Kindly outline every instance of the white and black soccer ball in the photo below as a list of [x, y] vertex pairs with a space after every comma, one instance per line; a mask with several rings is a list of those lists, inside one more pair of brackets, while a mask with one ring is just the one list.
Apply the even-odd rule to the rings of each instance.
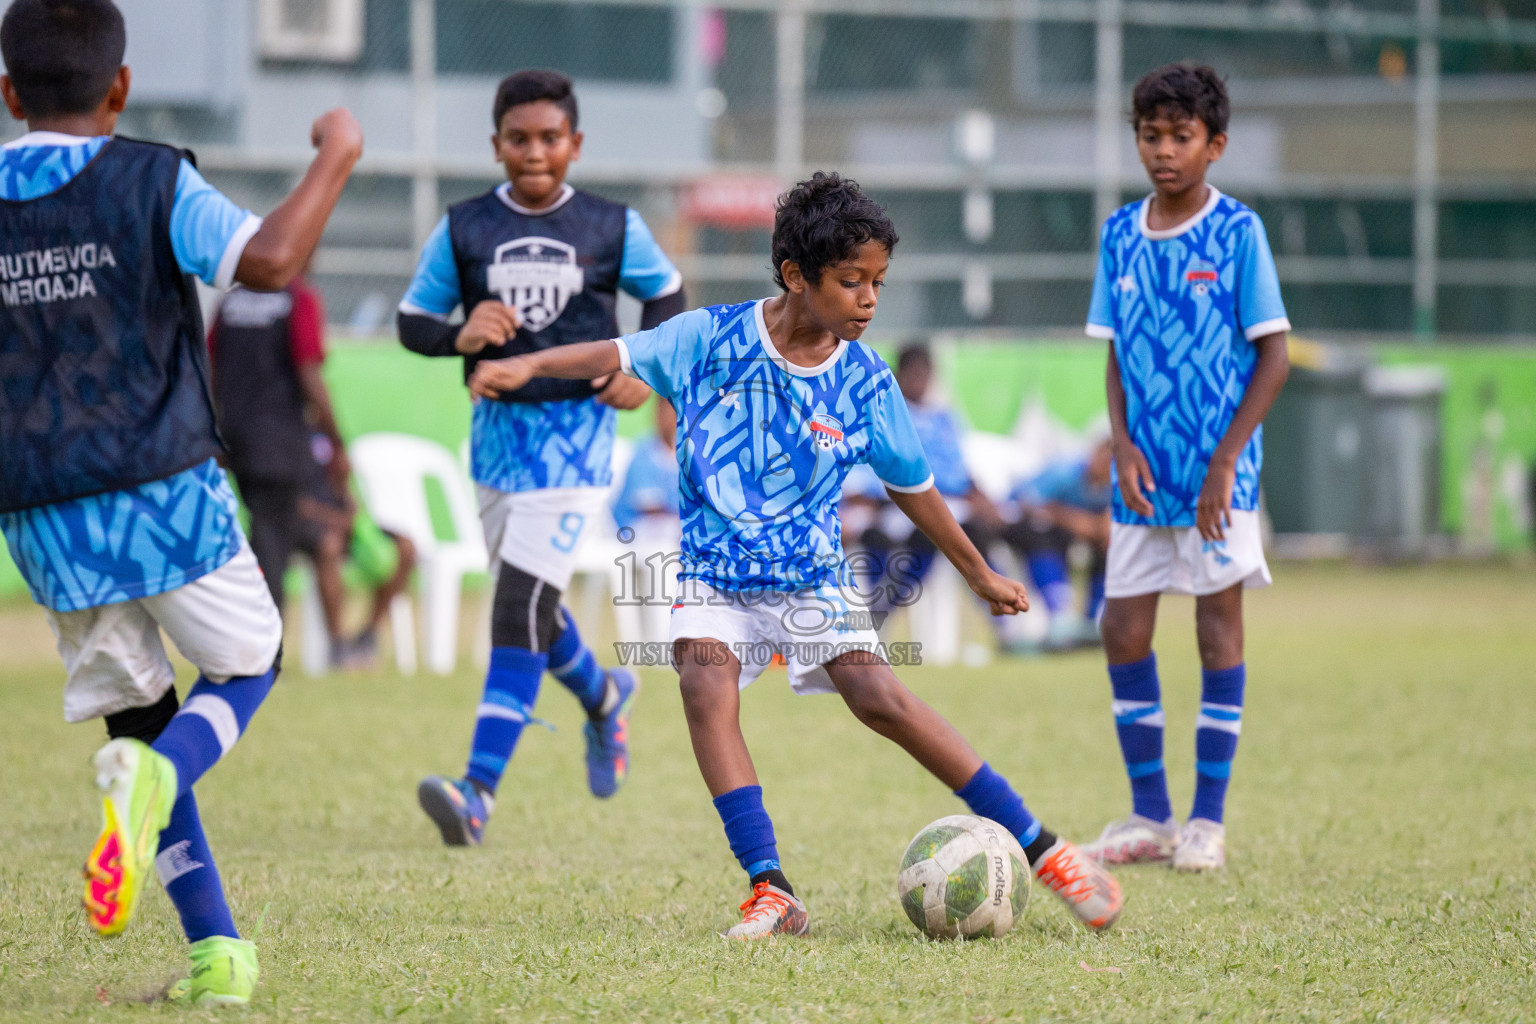
[[930, 823], [911, 841], [900, 863], [897, 888], [904, 911], [921, 932], [934, 939], [999, 937], [1007, 933], [1025, 912], [1032, 878], [1024, 853], [1016, 838], [993, 820], [967, 815], [952, 815]]

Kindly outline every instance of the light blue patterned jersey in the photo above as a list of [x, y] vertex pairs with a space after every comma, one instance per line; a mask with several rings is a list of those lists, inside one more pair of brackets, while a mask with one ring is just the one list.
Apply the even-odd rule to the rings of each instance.
[[[612, 480], [611, 464], [616, 411], [594, 400], [542, 402], [475, 402], [471, 428], [471, 476], [479, 484], [504, 492], [575, 486], [608, 486]], [[429, 235], [406, 293], [398, 307], [404, 312], [446, 318], [461, 304], [461, 284], [449, 232], [449, 221], [445, 215]], [[681, 284], [680, 274], [657, 243], [641, 216], [634, 209], [627, 209], [618, 288], [643, 302], [675, 292]]]
[[844, 342], [820, 367], [800, 367], [785, 361], [768, 337], [760, 302], [697, 309], [619, 341], [623, 369], [672, 401], [677, 411], [682, 529], [680, 579], [696, 579], [722, 590], [798, 590], [846, 580], [837, 507], [844, 480], [853, 465], [867, 462], [890, 489], [913, 492], [929, 489], [934, 481], [905, 402], [888, 367], [873, 350], [860, 342]]
[[[191, 582], [224, 564], [239, 551], [243, 538], [235, 513], [235, 500], [221, 469], [210, 462], [145, 485], [0, 515], [0, 530], [35, 600], [53, 610], [67, 612], [162, 593]], [[243, 247], [259, 226], [261, 220], [228, 200], [184, 160], [178, 173], [170, 223], [172, 247], [180, 268], [217, 287], [229, 285]], [[0, 198], [19, 202], [44, 196], [68, 183], [99, 152], [107, 139], [35, 131], [0, 148]]]
[[967, 496], [971, 492], [972, 480], [965, 463], [962, 441], [963, 431], [952, 409], [936, 403], [909, 404], [910, 413], [924, 452], [934, 473], [936, 486], [942, 495], [955, 498]]
[[[1149, 461], [1157, 491], [1149, 495], [1156, 511], [1149, 519], [1127, 509], [1116, 485], [1113, 504], [1114, 521], [1139, 525], [1194, 526], [1197, 500], [1211, 459], [1244, 396], [1258, 359], [1253, 339], [1290, 329], [1264, 227], [1254, 211], [1211, 187], [1208, 201], [1197, 216], [1174, 228], [1153, 232], [1145, 223], [1150, 199], [1120, 208], [1105, 222], [1087, 329], [1090, 336], [1112, 339], [1125, 393], [1129, 436]], [[1244, 510], [1257, 509], [1263, 428], [1256, 430], [1238, 460], [1232, 507]]]
[[55, 611], [70, 612], [163, 593], [192, 582], [223, 565], [238, 553], [244, 540], [237, 518], [237, 503], [223, 471], [212, 458], [198, 467], [129, 489], [8, 513], [0, 513], [0, 529], [35, 601]]

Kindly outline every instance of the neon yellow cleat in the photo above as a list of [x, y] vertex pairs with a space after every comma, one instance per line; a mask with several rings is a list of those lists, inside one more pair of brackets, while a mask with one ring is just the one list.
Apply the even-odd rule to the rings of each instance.
[[168, 823], [177, 792], [176, 770], [170, 761], [140, 741], [126, 738], [110, 741], [93, 756], [97, 785], [103, 792], [103, 828], [84, 866], [85, 887], [83, 900], [91, 926], [105, 938], [122, 932], [134, 912], [144, 882], [153, 869], [160, 833]]
[[259, 976], [255, 945], [250, 941], [220, 936], [212, 936], [191, 944], [189, 954], [193, 967], [190, 977], [177, 982], [166, 992], [165, 1000], [183, 1005], [204, 1007], [248, 1004]]

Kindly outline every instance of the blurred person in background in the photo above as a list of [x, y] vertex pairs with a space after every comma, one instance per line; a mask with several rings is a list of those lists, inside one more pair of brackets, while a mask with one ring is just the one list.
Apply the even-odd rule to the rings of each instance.
[[639, 443], [612, 504], [613, 517], [620, 531], [620, 540], [636, 553], [637, 594], [642, 602], [645, 640], [664, 643], [669, 637], [671, 607], [680, 555], [681, 532], [678, 463], [676, 449], [676, 413], [670, 402], [658, 395], [653, 400], [655, 433]]
[[334, 489], [345, 493], [351, 469], [321, 369], [325, 359], [323, 298], [300, 274], [282, 290], [269, 292], [237, 287], [223, 297], [207, 340], [213, 364], [213, 388], [219, 428], [228, 450], [227, 463], [251, 517], [250, 543], [274, 602], [280, 611], [284, 608], [283, 583], [288, 564], [301, 539], [300, 500], [320, 471], [311, 449], [311, 435], [318, 432], [327, 440], [332, 456], [324, 471]]
[[[995, 504], [977, 487], [966, 466], [963, 448], [964, 427], [952, 409], [932, 396], [934, 368], [928, 345], [917, 342], [905, 345], [898, 354], [894, 375], [909, 409], [913, 425], [935, 476], [935, 486], [970, 541], [985, 555], [1005, 524]], [[871, 594], [870, 612], [877, 617], [889, 612], [894, 603], [907, 603], [904, 596], [930, 572], [937, 554], [933, 543], [904, 517], [883, 514], [885, 495], [867, 487], [867, 499], [882, 501], [882, 511], [858, 538], [868, 562], [870, 575], [880, 581]]]
[[[410, 539], [379, 527], [348, 490], [336, 488], [330, 468], [336, 454], [327, 435], [316, 433], [311, 440], [317, 470], [298, 502], [299, 523], [295, 547], [311, 559], [329, 640], [329, 657], [333, 668], [360, 669], [372, 667], [377, 661], [378, 633], [394, 598], [405, 590], [416, 564], [416, 550]], [[349, 563], [370, 592], [370, 610], [364, 626], [352, 638], [347, 636], [343, 627], [346, 590], [342, 572]]]
[[[1019, 516], [1000, 533], [1026, 567], [1050, 614], [1049, 630], [1042, 646], [1046, 650], [1064, 650], [1099, 642], [1096, 622], [1104, 602], [1106, 561], [1110, 532], [1112, 453], [1110, 439], [1106, 435], [1085, 455], [1054, 460], [1014, 488], [1009, 498], [1017, 505]], [[1087, 585], [1081, 617], [1072, 613], [1073, 590], [1069, 557], [1073, 545], [1081, 543], [1089, 550]]]

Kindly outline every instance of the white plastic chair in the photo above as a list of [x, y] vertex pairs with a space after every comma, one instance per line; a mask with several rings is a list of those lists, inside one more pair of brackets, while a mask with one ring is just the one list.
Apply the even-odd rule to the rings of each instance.
[[[429, 670], [440, 675], [450, 674], [457, 664], [458, 628], [465, 574], [487, 570], [487, 555], [471, 483], [453, 453], [437, 443], [410, 435], [380, 432], [357, 437], [348, 449], [368, 511], [382, 528], [410, 538], [417, 550], [423, 612], [425, 660]], [[443, 494], [454, 533], [452, 539], [440, 539], [433, 528], [426, 486], [428, 479], [437, 481]]]

